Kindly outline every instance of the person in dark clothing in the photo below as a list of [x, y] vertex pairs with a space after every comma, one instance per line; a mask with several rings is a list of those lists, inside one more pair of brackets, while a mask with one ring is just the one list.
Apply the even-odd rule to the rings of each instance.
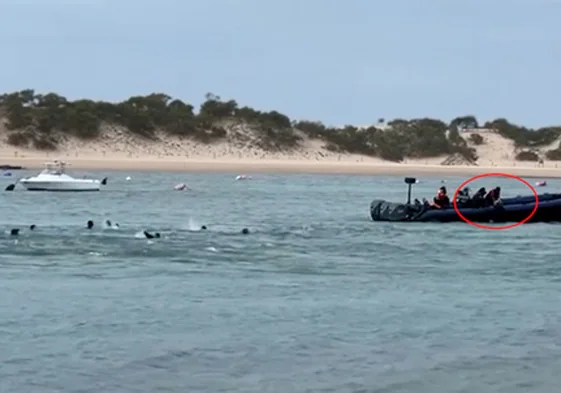
[[470, 191], [468, 187], [463, 188], [465, 189], [459, 191], [457, 197], [457, 203], [465, 205], [469, 203], [471, 198], [469, 193]]
[[485, 204], [486, 188], [482, 187], [471, 197], [470, 204], [474, 207], [483, 207]]
[[440, 209], [441, 208], [449, 207], [450, 203], [450, 200], [448, 196], [447, 197], [447, 192], [446, 187], [443, 186], [439, 188], [439, 189], [436, 196], [433, 198], [433, 202], [431, 203], [431, 207]]
[[500, 187], [497, 187], [489, 191], [485, 197], [485, 201], [486, 205], [490, 206], [494, 206], [500, 203], [500, 191], [501, 191]]
[[143, 231], [144, 236], [149, 239], [157, 238], [161, 238], [160, 233], [156, 232], [157, 233], [152, 234], [146, 231]]
[[484, 199], [484, 198], [486, 194], [486, 189], [485, 187], [481, 187], [473, 196], [472, 199]]

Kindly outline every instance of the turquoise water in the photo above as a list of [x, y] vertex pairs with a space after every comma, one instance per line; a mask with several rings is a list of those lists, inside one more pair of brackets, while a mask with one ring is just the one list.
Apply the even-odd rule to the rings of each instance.
[[[250, 392], [405, 392], [410, 393], [467, 392], [556, 392], [561, 382], [561, 291], [559, 247], [561, 225], [532, 224], [505, 231], [486, 231], [464, 224], [372, 223], [367, 212], [372, 198], [405, 199], [404, 179], [381, 176], [254, 175], [251, 181], [234, 181], [232, 175], [129, 173], [100, 173], [96, 176], [109, 176], [109, 186], [98, 194], [68, 194], [24, 192], [0, 193], [0, 227], [3, 233], [13, 227], [23, 228], [19, 239], [0, 233], [0, 392], [71, 392]], [[529, 193], [525, 186], [510, 180], [493, 178], [476, 185], [502, 185], [504, 196]], [[441, 177], [422, 177], [414, 195], [430, 197], [441, 184]], [[162, 232], [162, 239], [147, 240], [138, 235], [144, 229]], [[194, 191], [177, 193], [171, 187], [185, 181]], [[102, 228], [105, 218], [120, 223], [120, 230]], [[444, 178], [451, 192], [464, 178]], [[552, 179], [543, 191], [561, 190], [561, 182]], [[97, 224], [91, 232], [84, 228], [88, 218]], [[244, 226], [252, 231], [248, 236], [239, 233]], [[31, 233], [25, 228], [34, 223], [38, 229]], [[208, 231], [196, 230], [207, 224]]]

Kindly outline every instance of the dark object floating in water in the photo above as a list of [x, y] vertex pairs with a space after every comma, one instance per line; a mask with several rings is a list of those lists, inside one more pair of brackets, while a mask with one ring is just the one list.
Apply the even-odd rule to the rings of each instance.
[[20, 166], [4, 165], [0, 165], [0, 170], [21, 170], [25, 169], [24, 167]]
[[107, 182], [108, 178], [106, 177], [102, 179], [101, 184], [102, 185], [107, 185]]
[[[448, 222], [464, 222], [455, 210], [451, 202], [448, 208], [435, 209], [416, 200], [411, 204], [411, 185], [415, 183], [415, 178], [406, 178], [405, 181], [408, 185], [408, 197], [406, 203], [400, 203], [377, 200], [372, 201], [370, 208], [370, 214], [373, 221]], [[535, 207], [535, 196], [519, 196], [512, 198], [501, 198], [502, 203], [495, 206], [474, 207], [467, 204], [457, 204], [459, 210], [465, 218], [472, 222], [489, 223], [521, 222], [529, 216]], [[539, 201], [537, 212], [527, 222], [561, 222], [561, 194], [552, 194], [546, 193], [538, 195]]]
[[19, 232], [20, 230], [16, 228], [12, 229], [11, 228], [10, 235], [13, 236], [18, 236], [19, 234]]
[[143, 235], [144, 234], [146, 238], [150, 239], [155, 238], [161, 238], [160, 233], [156, 232], [157, 233], [152, 234], [146, 231], [143, 231]]

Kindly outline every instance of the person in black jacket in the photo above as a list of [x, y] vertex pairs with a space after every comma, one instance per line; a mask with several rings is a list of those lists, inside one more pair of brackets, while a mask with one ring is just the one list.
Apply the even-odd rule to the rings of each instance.
[[487, 206], [494, 206], [500, 203], [500, 194], [501, 190], [499, 186], [489, 191], [485, 197], [485, 202]]
[[448, 196], [447, 197], [447, 192], [446, 187], [443, 186], [439, 188], [439, 189], [436, 196], [433, 198], [433, 202], [431, 203], [431, 207], [440, 209], [441, 208], [445, 208], [450, 206], [450, 200]]

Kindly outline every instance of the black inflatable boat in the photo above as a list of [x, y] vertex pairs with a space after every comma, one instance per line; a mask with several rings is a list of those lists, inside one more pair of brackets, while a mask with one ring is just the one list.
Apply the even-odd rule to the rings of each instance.
[[[377, 200], [372, 201], [370, 208], [370, 214], [373, 221], [402, 221], [425, 222], [460, 222], [464, 221], [456, 211], [452, 204], [447, 208], [436, 209], [417, 201], [411, 204], [411, 187], [417, 180], [413, 178], [404, 178], [408, 186], [408, 199], [406, 203], [399, 203]], [[458, 209], [466, 219], [473, 222], [486, 223], [492, 222], [497, 223], [520, 222], [527, 218], [533, 211], [535, 207], [535, 195], [530, 196], [523, 196], [502, 199], [502, 203], [496, 206], [473, 207], [468, 204], [457, 204]], [[535, 213], [527, 222], [561, 222], [561, 194], [545, 194], [538, 195], [539, 199], [538, 207]]]

